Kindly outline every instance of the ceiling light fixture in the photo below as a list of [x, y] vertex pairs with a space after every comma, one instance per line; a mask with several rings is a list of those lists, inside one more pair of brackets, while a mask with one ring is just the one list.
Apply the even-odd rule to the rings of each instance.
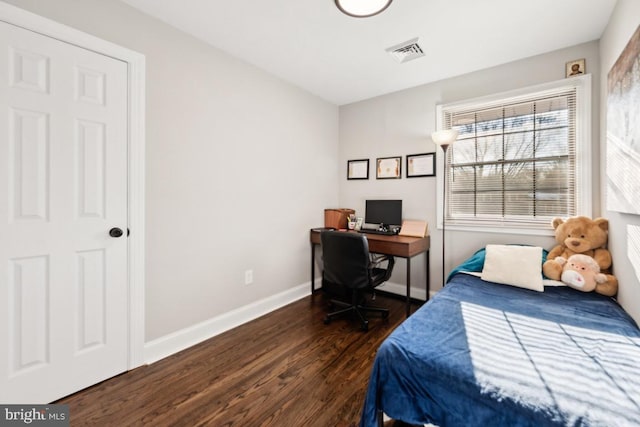
[[335, 3], [339, 10], [349, 16], [361, 18], [374, 16], [382, 12], [391, 4], [392, 0], [335, 0]]

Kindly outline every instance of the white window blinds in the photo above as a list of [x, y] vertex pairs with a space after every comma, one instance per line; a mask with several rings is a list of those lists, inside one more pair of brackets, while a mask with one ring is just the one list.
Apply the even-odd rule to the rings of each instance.
[[446, 167], [447, 174], [445, 219], [448, 224], [548, 228], [551, 218], [577, 215], [579, 208], [577, 140], [578, 132], [577, 86], [565, 84], [561, 87], [520, 95], [516, 97], [469, 103], [459, 106], [441, 106], [441, 128], [456, 128], [459, 132], [458, 140], [447, 150]]

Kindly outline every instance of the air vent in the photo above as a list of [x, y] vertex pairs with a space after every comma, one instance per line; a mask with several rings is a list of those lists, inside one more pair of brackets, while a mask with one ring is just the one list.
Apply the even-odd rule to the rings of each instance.
[[413, 39], [405, 42], [391, 47], [385, 50], [389, 53], [400, 63], [404, 63], [424, 56], [424, 52], [417, 42], [418, 38]]

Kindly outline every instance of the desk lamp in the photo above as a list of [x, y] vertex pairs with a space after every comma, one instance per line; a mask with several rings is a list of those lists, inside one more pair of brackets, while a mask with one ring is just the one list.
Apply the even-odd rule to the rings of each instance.
[[432, 133], [431, 136], [433, 142], [442, 148], [444, 155], [443, 184], [442, 213], [442, 282], [442, 286], [445, 287], [445, 234], [446, 212], [446, 192], [448, 176], [447, 173], [447, 151], [449, 146], [457, 139], [458, 131], [454, 129], [449, 129], [445, 130], [440, 130]]

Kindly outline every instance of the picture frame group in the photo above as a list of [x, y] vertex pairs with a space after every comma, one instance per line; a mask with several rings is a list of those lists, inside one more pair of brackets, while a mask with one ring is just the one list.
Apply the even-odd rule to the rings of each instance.
[[[405, 170], [406, 178], [427, 177], [435, 177], [436, 163], [435, 152], [423, 153], [406, 155]], [[393, 156], [391, 157], [382, 157], [376, 158], [375, 166], [376, 174], [376, 179], [402, 179], [402, 156]], [[347, 180], [369, 180], [370, 159], [355, 159], [347, 161]]]

